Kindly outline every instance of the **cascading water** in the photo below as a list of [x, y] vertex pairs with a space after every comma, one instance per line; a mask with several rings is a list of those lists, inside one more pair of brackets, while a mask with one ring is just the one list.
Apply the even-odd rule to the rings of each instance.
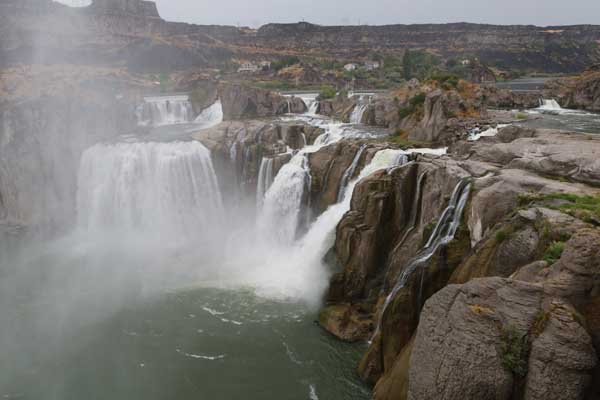
[[483, 131], [482, 131], [478, 128], [476, 128], [470, 131], [467, 140], [470, 141], [477, 141], [483, 137], [493, 137], [497, 135], [500, 129], [510, 125], [504, 124], [500, 124], [495, 127], [491, 127]]
[[207, 129], [217, 125], [223, 122], [223, 110], [221, 100], [217, 100], [214, 104], [202, 111], [194, 121], [195, 124], [197, 124], [199, 129]]
[[540, 99], [540, 106], [537, 110], [544, 111], [555, 112], [559, 112], [563, 110], [561, 106], [559, 104], [555, 99]]
[[148, 97], [144, 98], [144, 102], [137, 109], [138, 124], [141, 126], [160, 126], [187, 123], [193, 121], [193, 108], [187, 95], [181, 95], [179, 96], [164, 96]]
[[355, 124], [361, 124], [363, 119], [364, 114], [368, 106], [369, 101], [366, 101], [366, 99], [371, 99], [365, 96], [360, 96], [350, 116], [350, 123]]
[[310, 173], [308, 167], [308, 161], [305, 154], [299, 152], [287, 164], [282, 167], [265, 195], [262, 210], [259, 216], [258, 225], [259, 232], [265, 237], [281, 244], [289, 244], [293, 243], [297, 235], [302, 213], [304, 195], [309, 184]]
[[176, 237], [191, 235], [218, 221], [222, 216], [222, 200], [209, 152], [200, 142], [134, 143], [99, 144], [85, 151], [82, 157], [78, 179], [77, 205], [79, 226], [90, 231], [117, 230], [147, 232]]
[[380, 332], [381, 327], [381, 323], [387, 308], [399, 292], [406, 284], [408, 280], [417, 269], [425, 267], [427, 263], [440, 247], [445, 246], [453, 240], [460, 225], [463, 212], [470, 194], [471, 185], [468, 180], [461, 180], [456, 186], [451, 197], [449, 204], [443, 212], [440, 218], [426, 244], [423, 248], [408, 264], [399, 275], [394, 286], [388, 295], [382, 308], [374, 337]]
[[343, 175], [341, 180], [338, 192], [337, 200], [338, 202], [342, 201], [345, 195], [347, 185], [350, 180], [354, 175], [359, 162], [364, 152], [368, 146], [366, 145], [362, 145], [357, 152], [350, 166], [346, 170]]
[[273, 182], [273, 158], [263, 158], [260, 165], [258, 178], [256, 198], [257, 208], [259, 211], [262, 207], [264, 197]]

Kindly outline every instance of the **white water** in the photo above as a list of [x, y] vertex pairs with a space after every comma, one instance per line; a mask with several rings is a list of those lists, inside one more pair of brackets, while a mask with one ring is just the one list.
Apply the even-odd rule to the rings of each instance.
[[257, 209], [262, 209], [263, 200], [266, 193], [272, 184], [273, 182], [273, 158], [262, 158], [259, 171], [256, 195]]
[[181, 96], [164, 96], [148, 97], [144, 98], [144, 102], [137, 109], [138, 124], [141, 126], [160, 126], [187, 123], [193, 121], [193, 108], [186, 94]]
[[552, 99], [540, 99], [540, 106], [537, 110], [546, 111], [554, 111], [559, 112], [563, 110], [562, 108], [556, 100]]
[[310, 177], [307, 158], [304, 154], [300, 153], [293, 157], [287, 164], [282, 167], [265, 196], [262, 211], [259, 216], [258, 227], [260, 235], [280, 244], [288, 245], [294, 242], [299, 228], [304, 196]]
[[483, 137], [493, 137], [497, 135], [500, 129], [505, 128], [503, 127], [509, 126], [504, 124], [499, 124], [499, 125], [495, 127], [491, 127], [484, 131], [480, 131], [478, 127], [470, 132], [469, 131], [469, 135], [467, 139], [469, 141], [477, 141]]
[[342, 201], [349, 181], [354, 174], [358, 165], [359, 161], [367, 147], [367, 145], [364, 145], [359, 148], [350, 166], [346, 170], [343, 175], [340, 184], [337, 199], [338, 202]]
[[82, 157], [78, 179], [77, 207], [79, 227], [91, 231], [116, 230], [152, 233], [173, 239], [191, 236], [217, 222], [222, 216], [222, 201], [209, 152], [200, 142], [191, 142], [98, 144], [85, 151]]
[[394, 286], [388, 295], [382, 308], [374, 337], [380, 332], [381, 322], [388, 306], [394, 299], [398, 293], [406, 284], [408, 280], [417, 269], [425, 267], [427, 262], [436, 252], [439, 248], [448, 244], [453, 240], [460, 225], [463, 212], [469, 197], [470, 193], [471, 184], [466, 181], [462, 180], [456, 185], [448, 205], [443, 212], [428, 241], [421, 251], [412, 259], [399, 275]]
[[214, 104], [207, 108], [202, 111], [195, 120], [194, 123], [197, 124], [199, 129], [207, 129], [215, 126], [223, 122], [223, 110], [221, 101], [217, 100]]

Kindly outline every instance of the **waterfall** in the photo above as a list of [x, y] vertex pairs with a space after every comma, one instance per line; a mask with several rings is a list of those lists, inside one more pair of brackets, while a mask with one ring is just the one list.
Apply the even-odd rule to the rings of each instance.
[[366, 111], [367, 105], [365, 104], [357, 104], [354, 109], [350, 117], [350, 123], [355, 124], [361, 124], [364, 113]]
[[199, 129], [207, 129], [217, 125], [223, 122], [223, 110], [221, 101], [217, 100], [214, 104], [207, 108], [202, 111], [195, 120], [194, 123], [199, 125]]
[[380, 332], [382, 320], [387, 308], [399, 292], [406, 284], [411, 275], [419, 268], [424, 268], [426, 264], [439, 248], [445, 246], [453, 240], [461, 222], [463, 212], [470, 194], [471, 185], [468, 180], [462, 179], [456, 186], [453, 192], [449, 203], [443, 212], [440, 218], [423, 249], [409, 262], [399, 275], [394, 286], [386, 299], [381, 311], [375, 333], [373, 338]]
[[264, 197], [262, 211], [259, 216], [258, 225], [259, 232], [265, 237], [269, 238], [281, 244], [292, 244], [296, 238], [300, 222], [303, 205], [303, 201], [309, 181], [310, 176], [308, 166], [308, 159], [302, 152], [294, 156], [290, 161], [282, 167]]
[[366, 145], [362, 145], [356, 154], [350, 166], [346, 170], [343, 175], [341, 180], [338, 192], [337, 200], [338, 202], [342, 201], [345, 194], [346, 188], [350, 180], [354, 175], [359, 162], [364, 152], [368, 146]]
[[200, 142], [136, 143], [98, 144], [85, 151], [81, 160], [78, 181], [77, 206], [79, 227], [91, 231], [118, 230], [155, 233], [166, 238], [191, 235], [216, 223], [222, 216], [222, 200], [209, 152]]
[[509, 126], [508, 124], [500, 124], [495, 127], [491, 127], [485, 130], [486, 131], [482, 131], [478, 128], [475, 128], [468, 133], [467, 141], [477, 141], [483, 137], [493, 137], [497, 135], [500, 129]]
[[319, 107], [319, 102], [315, 100], [316, 101], [311, 102], [309, 107], [308, 105], [308, 108], [307, 115], [316, 115]]
[[257, 207], [260, 210], [262, 207], [264, 197], [273, 182], [273, 158], [262, 158], [260, 166], [257, 187], [256, 199]]
[[350, 209], [352, 197], [355, 187], [361, 180], [378, 171], [383, 170], [387, 170], [396, 166], [406, 164], [409, 160], [408, 154], [402, 150], [387, 149], [377, 152], [369, 164], [363, 168], [358, 177], [350, 182], [345, 189], [343, 195], [342, 201], [331, 206], [322, 214], [321, 214], [311, 226], [305, 236], [301, 239], [299, 248], [296, 255], [301, 259], [302, 265], [313, 265], [322, 266], [322, 259], [333, 245], [335, 241], [335, 230], [342, 218]]
[[181, 96], [166, 96], [148, 97], [144, 98], [144, 102], [137, 108], [138, 125], [143, 126], [160, 126], [187, 123], [193, 121], [193, 108], [186, 94]]
[[361, 124], [362, 122], [363, 117], [368, 105], [369, 104], [364, 102], [364, 96], [360, 96], [359, 99], [350, 116], [350, 123], [355, 124]]
[[563, 110], [561, 106], [559, 104], [555, 99], [540, 99], [540, 107], [537, 109], [541, 111], [559, 112]]

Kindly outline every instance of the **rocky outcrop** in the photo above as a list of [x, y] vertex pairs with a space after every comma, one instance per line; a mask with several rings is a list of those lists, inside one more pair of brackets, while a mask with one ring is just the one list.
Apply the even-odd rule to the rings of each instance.
[[548, 82], [545, 89], [545, 96], [551, 98], [556, 98], [564, 108], [582, 109], [596, 112], [600, 111], [600, 65], [592, 67], [579, 76], [574, 78], [566, 78]]
[[[344, 340], [373, 340], [359, 365], [359, 375], [374, 386], [374, 399], [451, 399], [458, 398], [537, 399], [541, 397], [583, 399], [587, 391], [598, 394], [598, 388], [590, 386], [591, 375], [600, 373], [595, 367], [598, 336], [585, 328], [584, 318], [598, 319], [592, 305], [597, 303], [592, 274], [583, 270], [598, 268], [598, 230], [593, 207], [580, 204], [581, 198], [593, 205], [600, 192], [589, 184], [596, 185], [595, 141], [584, 135], [570, 135], [507, 126], [495, 136], [453, 146], [451, 157], [433, 158], [420, 156], [415, 162], [393, 170], [372, 175], [355, 188], [351, 209], [338, 225], [335, 248], [338, 269], [331, 279], [326, 305], [318, 321], [324, 328]], [[456, 183], [470, 176], [472, 193], [454, 239], [437, 249], [413, 270], [415, 256], [422, 250]], [[565, 385], [565, 398], [559, 392], [555, 385]], [[577, 162], [573, 155], [582, 154]]]
[[68, 227], [76, 214], [77, 175], [81, 153], [88, 147], [100, 141], [111, 139], [122, 133], [131, 132], [136, 126], [135, 112], [136, 100], [135, 92], [140, 90], [135, 80], [128, 81], [126, 76], [119, 77], [114, 71], [87, 69], [73, 69], [74, 74], [61, 75], [57, 70], [20, 69], [10, 82], [10, 87], [4, 87], [3, 98], [8, 100], [0, 105], [0, 197], [0, 222], [56, 231]]
[[235, 84], [220, 84], [218, 90], [219, 96], [223, 106], [224, 120], [230, 120], [247, 119], [268, 117], [288, 113], [304, 113], [307, 109], [301, 98], [295, 97], [287, 98], [271, 91]]
[[456, 140], [461, 133], [466, 131], [470, 125], [476, 124], [482, 119], [487, 117], [486, 107], [482, 100], [481, 87], [462, 81], [458, 82], [455, 87], [445, 82], [430, 81], [423, 83], [413, 80], [399, 90], [373, 99], [368, 107], [362, 120], [367, 124], [388, 128], [396, 132], [404, 139], [422, 142], [441, 144], [451, 143]]
[[120, 15], [124, 14], [138, 17], [151, 18], [160, 18], [155, 1], [135, 0], [94, 0], [89, 9], [90, 12], [97, 13], [115, 14]]
[[463, 285], [451, 285], [432, 297], [424, 308], [412, 351], [408, 399], [478, 399], [482, 398], [509, 399], [516, 397], [526, 399], [581, 399], [585, 397], [597, 359], [591, 338], [577, 310], [578, 305], [590, 300], [589, 294], [600, 271], [600, 231], [593, 229], [581, 229], [570, 239], [560, 260], [532, 282], [497, 278], [489, 278], [474, 280]]
[[305, 146], [307, 137], [314, 137], [319, 130], [311, 125], [254, 120], [224, 122], [214, 127], [196, 132], [192, 136], [204, 144], [211, 152], [216, 172], [220, 179], [224, 199], [236, 199], [240, 193], [255, 199], [259, 169], [261, 160], [265, 157], [274, 158], [273, 177], [279, 170], [292, 156], [287, 151], [288, 147], [296, 150]]
[[[330, 206], [337, 203], [341, 197], [342, 185], [347, 185], [359, 175], [364, 166], [368, 164], [376, 152], [386, 147], [384, 144], [372, 143], [362, 140], [354, 141], [341, 141], [322, 148], [318, 151], [309, 155], [309, 160], [311, 168], [311, 204], [315, 213], [318, 215]], [[353, 171], [350, 169], [357, 156], [358, 158]]]
[[488, 106], [492, 108], [503, 109], [520, 109], [518, 110], [537, 108], [540, 104], [541, 93], [533, 92], [520, 92], [507, 89], [503, 89], [491, 86], [485, 87], [485, 101]]
[[600, 186], [600, 162], [598, 158], [600, 151], [600, 140], [592, 135], [570, 134], [548, 130], [538, 130], [536, 137], [521, 137], [507, 143], [498, 143], [503, 134], [498, 138], [484, 138], [470, 146], [470, 159], [501, 165], [505, 168], [527, 170], [544, 176], [548, 176]]

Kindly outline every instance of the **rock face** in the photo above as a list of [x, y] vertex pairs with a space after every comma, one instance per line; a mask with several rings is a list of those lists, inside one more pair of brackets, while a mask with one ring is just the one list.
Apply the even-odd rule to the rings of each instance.
[[540, 103], [540, 93], [517, 92], [506, 89], [495, 88], [494, 86], [485, 88], [485, 101], [489, 107], [504, 109], [530, 109], [539, 107]]
[[[326, 51], [335, 57], [362, 56], [366, 50], [377, 48], [384, 48], [391, 52], [399, 52], [407, 48], [430, 49], [453, 58], [463, 58], [475, 56], [485, 64], [491, 64], [500, 61], [506, 67], [514, 69], [541, 68], [548, 71], [579, 71], [593, 63], [598, 56], [595, 50], [595, 41], [599, 39], [598, 27], [593, 26], [579, 27], [552, 27], [540, 28], [532, 26], [499, 26], [462, 23], [446, 24], [367, 26], [356, 27], [346, 26], [321, 26], [303, 22], [294, 24], [268, 24], [258, 30], [255, 37], [245, 37], [244, 43], [254, 43], [264, 49], [298, 49]], [[521, 57], [513, 57], [516, 48]], [[590, 44], [589, 48], [584, 47], [583, 43]]]
[[557, 99], [563, 107], [581, 109], [592, 111], [600, 111], [600, 65], [590, 68], [581, 75], [575, 78], [571, 78], [561, 79], [547, 83], [545, 93], [546, 97], [552, 97]]
[[152, 18], [160, 18], [156, 5], [154, 1], [136, 0], [94, 0], [90, 8], [90, 11], [96, 13], [121, 14], [127, 14], [139, 17]]
[[218, 91], [223, 107], [224, 120], [232, 120], [258, 118], [267, 117], [288, 113], [304, 113], [307, 109], [302, 99], [296, 97], [288, 98], [267, 90], [260, 89], [234, 84], [220, 84]]
[[[23, 76], [12, 81], [15, 85], [7, 96], [11, 101], [0, 105], [0, 206], [0, 222], [53, 230], [59, 230], [70, 224], [75, 214], [75, 201], [77, 174], [80, 156], [84, 149], [100, 141], [112, 138], [123, 132], [130, 132], [136, 127], [135, 110], [136, 102], [130, 93], [139, 90], [134, 82], [126, 83], [97, 71], [84, 69], [76, 72], [87, 84], [74, 81], [72, 76], [62, 78], [47, 71], [42, 74], [52, 80], [44, 84], [33, 71], [24, 72]], [[120, 92], [119, 99], [114, 95]]]
[[499, 138], [483, 139], [472, 146], [470, 150], [472, 155], [471, 159], [499, 164], [511, 169], [519, 169], [531, 171], [543, 175], [564, 178], [579, 182], [596, 185], [600, 184], [600, 162], [598, 158], [600, 151], [600, 139], [593, 136], [563, 133], [549, 130], [539, 130], [535, 137], [520, 137], [507, 143], [497, 143], [504, 137], [505, 133], [501, 133]]
[[[487, 117], [487, 110], [484, 101], [483, 90], [480, 86], [471, 84], [465, 81], [460, 81], [454, 86], [441, 82], [433, 81], [422, 83], [414, 79], [396, 91], [373, 98], [367, 107], [362, 122], [368, 125], [383, 127], [394, 131], [404, 139], [422, 142], [441, 144], [451, 143], [472, 124], [476, 124]], [[344, 108], [341, 104], [336, 107], [342, 110], [349, 110], [341, 114], [342, 118], [352, 111], [353, 107]]]
[[[590, 335], [577, 315], [576, 305], [589, 300], [589, 291], [600, 268], [600, 235], [599, 230], [579, 230], [567, 244], [562, 258], [546, 272], [547, 278], [534, 283], [496, 278], [477, 279], [463, 285], [449, 286], [432, 297], [423, 310], [412, 353], [408, 399], [478, 399], [482, 398], [509, 399], [519, 396], [524, 399], [582, 399], [586, 394], [597, 359]], [[431, 385], [432, 380], [439, 384]]]
[[273, 158], [273, 176], [275, 176], [281, 167], [291, 158], [291, 154], [287, 153], [287, 148], [299, 149], [305, 146], [304, 138], [318, 136], [319, 129], [308, 125], [298, 124], [292, 124], [255, 120], [237, 121], [224, 122], [212, 128], [193, 133], [193, 137], [203, 143], [211, 152], [216, 172], [220, 178], [222, 195], [225, 200], [236, 199], [240, 193], [245, 196], [255, 198], [259, 169], [263, 157]]
[[[338, 268], [331, 280], [326, 305], [318, 320], [323, 327], [345, 341], [373, 340], [359, 365], [359, 375], [374, 386], [374, 399], [542, 399], [594, 399], [600, 391], [599, 385], [591, 385], [592, 376], [600, 376], [596, 360], [600, 334], [595, 273], [600, 267], [599, 222], [576, 207], [573, 199], [599, 196], [595, 140], [584, 136], [507, 126], [494, 137], [484, 138], [477, 142], [459, 142], [451, 148], [451, 157], [435, 158], [420, 156], [414, 162], [388, 172], [382, 171], [363, 180], [354, 191], [351, 208], [337, 227], [335, 251]], [[422, 250], [457, 183], [471, 176], [471, 195], [453, 240], [436, 250], [418, 269], [410, 270], [414, 257]], [[432, 92], [432, 100], [440, 94]]]

